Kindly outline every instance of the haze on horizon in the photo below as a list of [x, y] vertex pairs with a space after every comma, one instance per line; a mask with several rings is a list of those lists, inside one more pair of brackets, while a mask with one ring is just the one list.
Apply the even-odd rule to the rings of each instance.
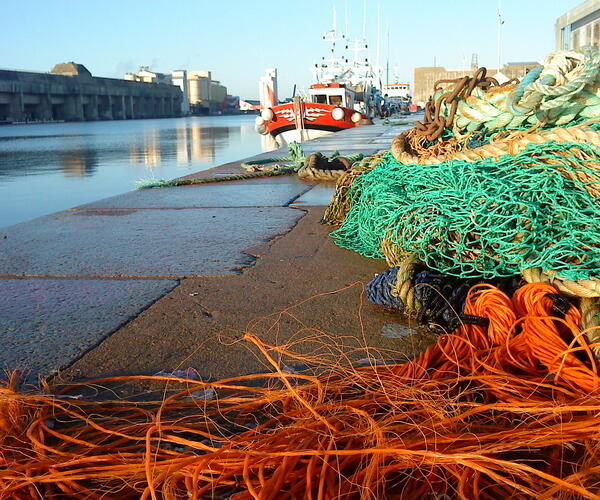
[[[478, 53], [479, 66], [496, 67], [498, 0], [433, 0], [416, 2], [404, 0], [366, 0], [366, 23], [363, 24], [364, 0], [319, 0], [283, 1], [265, 0], [257, 3], [239, 0], [216, 2], [184, 0], [169, 4], [156, 0], [104, 1], [30, 0], [25, 3], [14, 0], [0, 0], [3, 28], [0, 32], [0, 45], [6, 48], [0, 57], [0, 68], [47, 72], [58, 62], [74, 61], [83, 64], [96, 76], [119, 78], [143, 65], [161, 73], [179, 69], [212, 71], [213, 78], [226, 85], [230, 94], [246, 99], [257, 99], [258, 79], [268, 67], [278, 68], [280, 98], [290, 96], [295, 83], [301, 89], [307, 87], [311, 80], [310, 69], [330, 48], [322, 41], [322, 34], [331, 28], [333, 6], [337, 9], [338, 30], [344, 32], [347, 25], [349, 38], [361, 38], [364, 30], [369, 42], [369, 60], [377, 63], [378, 27], [378, 7], [381, 13], [379, 35], [379, 62], [384, 67], [389, 57], [389, 76], [412, 82], [413, 67], [437, 65], [452, 69], [470, 68], [472, 53]], [[501, 62], [540, 61], [554, 49], [554, 24], [557, 17], [579, 4], [582, 0], [502, 0]]]

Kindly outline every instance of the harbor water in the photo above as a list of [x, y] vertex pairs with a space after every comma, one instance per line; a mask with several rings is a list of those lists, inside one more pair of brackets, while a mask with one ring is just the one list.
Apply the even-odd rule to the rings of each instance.
[[0, 228], [134, 189], [136, 181], [154, 178], [170, 179], [257, 154], [261, 152], [261, 136], [254, 131], [254, 116], [249, 115], [137, 120], [14, 125], [0, 126]]

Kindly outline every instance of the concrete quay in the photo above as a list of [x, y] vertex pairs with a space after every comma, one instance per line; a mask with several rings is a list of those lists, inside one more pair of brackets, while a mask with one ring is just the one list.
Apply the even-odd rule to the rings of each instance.
[[[318, 224], [333, 191], [333, 184], [300, 181], [296, 175], [212, 184], [136, 191], [59, 212], [0, 230], [0, 325], [5, 347], [0, 354], [0, 362], [4, 368], [25, 370], [31, 379], [55, 375], [61, 380], [129, 374], [148, 374], [193, 366], [205, 378], [224, 377], [270, 369], [240, 337], [250, 331], [268, 343], [279, 345], [293, 340], [295, 351], [338, 357], [340, 353], [324, 346], [324, 342], [350, 352], [353, 359], [401, 359], [422, 349], [432, 339], [402, 322], [400, 316], [367, 303], [363, 293], [364, 284], [386, 267], [385, 262], [369, 260], [335, 246], [328, 235], [332, 228]], [[373, 154], [389, 148], [392, 138], [406, 127], [376, 125], [357, 128], [302, 144], [305, 151]], [[194, 175], [203, 177], [240, 172], [240, 160]], [[281, 156], [284, 150], [255, 157]]]

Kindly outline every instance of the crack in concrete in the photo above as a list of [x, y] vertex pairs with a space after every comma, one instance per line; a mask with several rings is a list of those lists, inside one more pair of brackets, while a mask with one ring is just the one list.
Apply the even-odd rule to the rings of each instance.
[[[313, 189], [318, 185], [316, 184], [310, 186], [306, 189], [288, 201], [285, 207], [288, 207], [301, 197]], [[290, 208], [294, 208], [296, 207], [292, 207]]]

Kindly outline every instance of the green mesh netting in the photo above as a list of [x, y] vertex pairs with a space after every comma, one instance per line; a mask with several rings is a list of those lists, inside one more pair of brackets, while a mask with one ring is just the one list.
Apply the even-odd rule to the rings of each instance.
[[551, 142], [529, 147], [516, 156], [506, 155], [495, 161], [490, 159], [476, 162], [450, 161], [435, 165], [405, 165], [398, 163], [389, 152], [377, 167], [355, 179], [350, 189], [351, 207], [344, 223], [331, 235], [339, 246], [354, 250], [367, 257], [382, 258], [381, 243], [385, 238], [402, 251], [413, 253], [429, 267], [454, 276], [491, 278], [512, 275], [528, 267], [541, 267], [546, 271], [552, 270], [565, 279], [600, 277], [600, 202], [590, 186], [600, 187], [599, 169], [600, 149], [580, 144]]

